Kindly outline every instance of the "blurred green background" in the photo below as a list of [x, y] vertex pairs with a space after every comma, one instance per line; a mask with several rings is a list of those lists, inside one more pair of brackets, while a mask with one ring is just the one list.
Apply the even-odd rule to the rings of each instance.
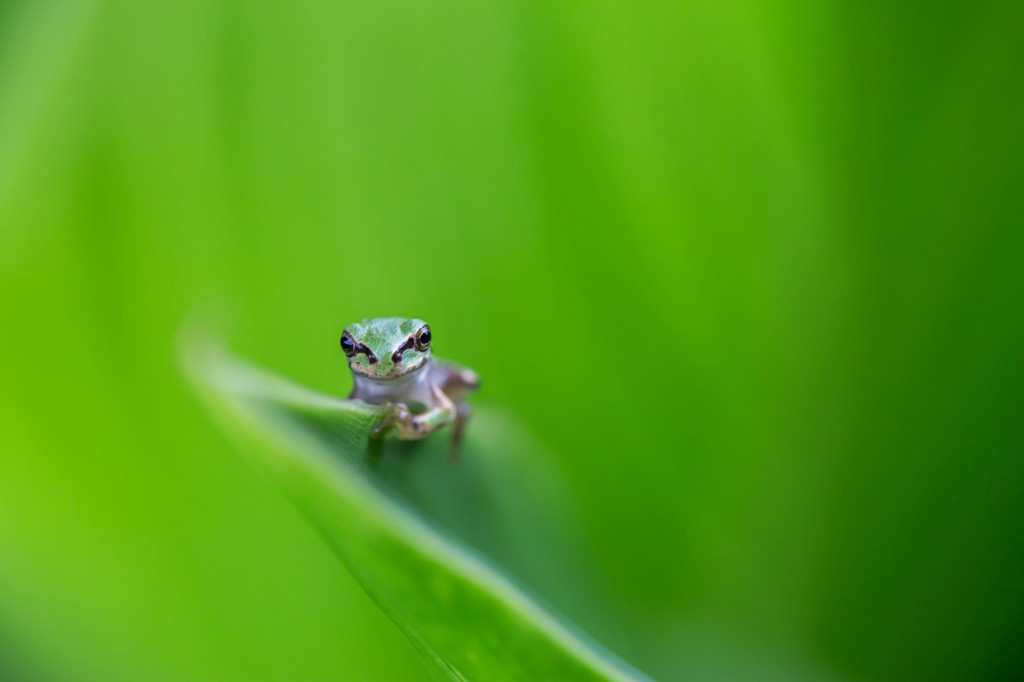
[[345, 323], [367, 316], [418, 316], [431, 322], [438, 352], [476, 368], [485, 381], [477, 402], [510, 408], [549, 451], [582, 520], [581, 539], [594, 561], [594, 617], [583, 628], [658, 679], [749, 679], [1006, 680], [1024, 677], [1024, 5], [1017, 3], [596, 3], [27, 2], [5, 0], [0, 12], [0, 678], [21, 680], [413, 680], [429, 678], [428, 667], [282, 497], [247, 466], [195, 402], [177, 366], [176, 333], [193, 310], [219, 310], [236, 351], [317, 388], [344, 394], [351, 384], [336, 340]]

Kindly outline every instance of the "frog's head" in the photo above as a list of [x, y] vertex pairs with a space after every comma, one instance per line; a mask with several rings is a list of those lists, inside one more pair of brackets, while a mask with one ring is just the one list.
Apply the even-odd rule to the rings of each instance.
[[343, 332], [340, 343], [353, 373], [381, 381], [393, 380], [415, 371], [423, 366], [430, 356], [431, 331], [423, 320], [399, 318], [376, 318], [349, 325]]

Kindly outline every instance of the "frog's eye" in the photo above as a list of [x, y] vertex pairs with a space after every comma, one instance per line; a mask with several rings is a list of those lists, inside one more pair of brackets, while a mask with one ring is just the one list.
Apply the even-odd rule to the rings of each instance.
[[356, 345], [353, 339], [349, 333], [345, 332], [342, 336], [340, 342], [341, 347], [347, 357], [353, 357], [356, 351]]
[[416, 349], [423, 352], [429, 348], [431, 341], [431, 333], [428, 325], [424, 325], [416, 334]]

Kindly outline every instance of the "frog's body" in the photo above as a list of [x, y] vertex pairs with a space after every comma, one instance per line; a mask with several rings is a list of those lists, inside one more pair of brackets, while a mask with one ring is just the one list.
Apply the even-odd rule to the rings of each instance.
[[473, 371], [432, 356], [430, 328], [423, 320], [399, 318], [375, 318], [348, 326], [340, 339], [353, 375], [354, 385], [349, 398], [385, 407], [389, 414], [373, 434], [378, 436], [391, 429], [399, 439], [419, 439], [453, 422], [453, 460], [470, 410], [463, 399], [479, 387], [479, 380]]

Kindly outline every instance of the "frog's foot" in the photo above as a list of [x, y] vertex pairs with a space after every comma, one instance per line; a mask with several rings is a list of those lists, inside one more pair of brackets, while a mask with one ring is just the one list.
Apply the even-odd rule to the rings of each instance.
[[440, 393], [438, 399], [442, 404], [423, 413], [415, 415], [411, 414], [406, 405], [399, 403], [386, 403], [382, 406], [387, 410], [387, 415], [372, 433], [371, 437], [379, 437], [390, 430], [400, 440], [417, 440], [425, 437], [453, 421], [456, 416], [456, 408]]
[[371, 439], [379, 439], [392, 427], [396, 427], [401, 428], [400, 424], [406, 424], [412, 421], [413, 418], [407, 406], [401, 403], [385, 403], [382, 406], [386, 414], [382, 421], [370, 432]]
[[448, 460], [449, 464], [453, 465], [458, 462], [465, 426], [472, 411], [471, 407], [466, 403], [458, 403], [456, 415], [453, 425], [451, 448]]

